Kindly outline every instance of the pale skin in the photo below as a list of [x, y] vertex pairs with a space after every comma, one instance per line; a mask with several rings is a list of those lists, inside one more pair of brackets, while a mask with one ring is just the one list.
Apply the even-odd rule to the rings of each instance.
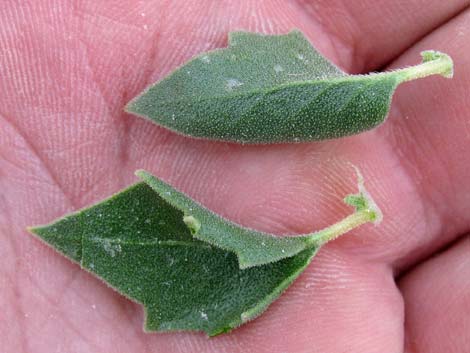
[[[464, 352], [470, 350], [470, 152], [470, 13], [468, 0], [440, 1], [317, 1], [233, 1], [231, 6], [218, 1], [51, 1], [8, 1], [0, 7], [0, 346], [4, 352], [360, 352]], [[361, 168], [368, 189], [385, 215], [380, 226], [366, 225], [325, 246], [302, 276], [263, 316], [233, 332], [210, 340], [198, 333], [143, 334], [142, 330], [143, 310], [26, 233], [25, 226], [43, 223], [95, 202], [136, 181], [133, 171], [142, 167], [163, 178], [213, 210], [241, 224], [277, 234], [306, 233], [329, 225], [351, 212], [339, 199], [355, 190], [355, 176], [349, 162]], [[321, 52], [348, 73], [359, 73], [418, 64], [420, 50], [433, 49], [448, 53], [455, 60], [455, 78], [432, 77], [404, 84], [398, 89], [388, 121], [375, 130], [344, 139], [299, 145], [243, 146], [184, 138], [124, 112], [122, 107], [141, 90], [199, 52], [225, 45], [228, 31], [240, 29], [269, 33], [283, 33], [298, 27]]]

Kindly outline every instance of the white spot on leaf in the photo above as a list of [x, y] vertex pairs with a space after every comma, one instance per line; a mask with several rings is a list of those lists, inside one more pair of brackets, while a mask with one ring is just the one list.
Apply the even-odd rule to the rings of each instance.
[[280, 73], [280, 72], [284, 71], [284, 68], [280, 65], [278, 64], [274, 66], [274, 70], [276, 73]]
[[239, 87], [243, 85], [243, 83], [236, 79], [232, 78], [231, 78], [226, 81], [226, 90], [231, 91], [235, 88]]
[[102, 244], [105, 251], [108, 254], [112, 257], [113, 257], [118, 253], [120, 253], [122, 249], [120, 244], [113, 244], [113, 242], [109, 239], [101, 239]]
[[211, 61], [209, 56], [205, 55], [201, 57], [201, 61], [202, 61], [206, 63], [210, 63]]

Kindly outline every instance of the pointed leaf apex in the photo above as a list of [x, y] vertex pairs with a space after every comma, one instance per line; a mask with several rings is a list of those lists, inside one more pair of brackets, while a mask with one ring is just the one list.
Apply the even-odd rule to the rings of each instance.
[[80, 235], [72, 232], [68, 232], [62, 227], [62, 223], [56, 225], [52, 224], [50, 225], [31, 227], [26, 227], [27, 231], [36, 236], [41, 240], [75, 262], [80, 263], [82, 255], [82, 240]]

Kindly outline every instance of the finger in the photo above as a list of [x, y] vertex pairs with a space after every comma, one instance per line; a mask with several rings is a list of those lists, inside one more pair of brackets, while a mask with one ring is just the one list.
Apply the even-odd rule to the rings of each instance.
[[405, 339], [407, 352], [466, 352], [470, 350], [470, 338], [469, 334], [470, 320], [470, 237], [468, 235], [444, 252], [435, 256], [417, 267], [403, 277], [399, 283], [405, 302], [406, 317], [405, 326]]
[[[137, 7], [133, 1], [121, 1], [111, 7], [105, 2], [85, 2], [76, 7], [71, 4], [60, 4], [53, 13], [43, 2], [29, 3], [21, 12], [13, 5], [5, 6], [0, 13], [6, 25], [0, 31], [0, 43], [10, 54], [0, 58], [0, 66], [8, 79], [1, 82], [2, 95], [0, 102], [3, 114], [15, 117], [18, 129], [47, 164], [62, 188], [79, 207], [93, 200], [97, 188], [108, 194], [132, 179], [128, 166], [126, 180], [104, 183], [103, 175], [114, 174], [132, 159], [137, 160], [149, 151], [154, 151], [155, 143], [129, 151], [128, 146], [140, 138], [143, 130], [150, 126], [120, 113], [124, 104], [143, 87], [201, 50], [223, 45], [227, 31], [240, 28], [266, 32], [284, 32], [294, 27], [300, 27], [331, 59], [339, 60], [330, 46], [336, 39], [331, 39], [327, 31], [306, 16], [303, 8], [285, 4], [273, 6], [271, 2], [254, 5], [247, 2], [234, 2], [229, 5], [210, 2], [206, 7], [199, 3], [140, 3]], [[416, 18], [430, 19], [428, 26], [434, 26], [455, 12], [462, 7], [459, 2], [436, 2], [425, 6], [409, 5], [409, 13], [422, 14]], [[152, 141], [165, 142], [169, 133], [153, 127]], [[84, 176], [80, 178], [80, 188], [76, 188], [77, 176], [70, 171], [81, 169]], [[369, 41], [373, 47], [385, 41], [381, 38], [376, 41]], [[356, 19], [361, 22], [372, 20], [372, 16]], [[401, 14], [391, 4], [390, 13]], [[343, 37], [351, 32], [346, 27], [342, 32]], [[403, 25], [403, 33], [413, 32]], [[93, 160], [83, 157], [93, 155]], [[328, 7], [320, 13], [328, 13]], [[113, 141], [105, 145], [101, 141]]]
[[[456, 60], [456, 74], [453, 80], [437, 78], [404, 85], [394, 101], [395, 107], [387, 123], [377, 130], [344, 140], [300, 146], [275, 146], [259, 148], [209, 144], [204, 142], [191, 142], [179, 137], [175, 138], [171, 155], [160, 154], [150, 161], [149, 168], [159, 173], [155, 165], [163, 166], [167, 174], [160, 174], [186, 189], [205, 204], [239, 223], [256, 228], [277, 233], [299, 233], [325, 226], [347, 210], [338, 203], [339, 198], [352, 191], [353, 184], [344, 161], [350, 161], [363, 168], [370, 190], [384, 209], [385, 220], [378, 229], [369, 228], [358, 237], [347, 237], [338, 241], [343, 250], [373, 259], [381, 259], [401, 268], [411, 264], [449, 242], [469, 227], [468, 178], [468, 125], [465, 118], [470, 110], [465, 94], [469, 79], [468, 53], [469, 49], [465, 34], [469, 26], [468, 11], [463, 13], [410, 49], [397, 65], [405, 66], [415, 62], [421, 50], [435, 48], [450, 53]], [[184, 166], [193, 172], [185, 174], [174, 165]]]
[[[95, 188], [104, 188], [109, 192], [116, 189], [116, 181], [100, 183], [99, 173], [106, 171], [117, 170], [122, 158], [121, 147], [122, 131], [116, 127], [113, 100], [107, 100], [117, 94], [112, 85], [106, 88], [102, 87], [95, 79], [86, 47], [77, 35], [79, 27], [79, 16], [76, 16], [72, 2], [66, 4], [58, 2], [54, 4], [38, 1], [19, 4], [11, 2], [0, 9], [0, 46], [7, 55], [0, 55], [0, 75], [4, 78], [0, 82], [0, 111], [15, 127], [16, 133], [25, 140], [32, 155], [42, 162], [50, 177], [49, 183], [55, 183], [76, 207], [82, 206], [80, 200], [84, 193]], [[11, 159], [22, 157], [12, 154]], [[56, 202], [50, 198], [51, 205]]]
[[467, 88], [470, 83], [470, 45], [469, 40], [470, 10], [463, 13], [413, 47], [392, 66], [396, 67], [406, 65], [422, 50], [432, 48], [449, 53], [455, 61], [455, 74], [452, 80], [437, 78], [414, 82], [405, 85], [397, 92], [388, 122], [378, 129], [377, 133], [389, 144], [389, 148], [397, 154], [400, 164], [413, 185], [410, 194], [414, 195], [418, 205], [423, 205], [420, 217], [426, 220], [420, 231], [413, 230], [402, 250], [403, 264], [410, 264], [409, 260], [428, 255], [439, 247], [453, 240], [470, 229], [470, 203], [468, 197], [470, 193], [470, 172], [468, 168], [470, 161], [468, 152], [470, 145], [470, 126], [468, 118], [470, 111]]
[[[255, 186], [257, 185], [261, 187], [263, 192], [254, 197], [255, 201], [254, 205], [262, 212], [254, 213], [253, 214], [263, 217], [263, 209], [267, 208], [269, 210], [265, 214], [266, 220], [270, 219], [274, 216], [279, 218], [275, 220], [274, 224], [282, 224], [282, 218], [278, 216], [279, 213], [269, 211], [280, 209], [283, 203], [288, 201], [288, 198], [282, 195], [288, 195], [289, 191], [295, 190], [295, 193], [291, 194], [291, 196], [298, 196], [305, 193], [310, 199], [307, 198], [307, 202], [301, 205], [302, 211], [306, 215], [310, 212], [309, 208], [316, 207], [316, 203], [318, 200], [318, 195], [322, 190], [319, 188], [310, 190], [310, 186], [313, 184], [313, 177], [316, 175], [311, 172], [312, 166], [316, 160], [311, 156], [317, 156], [316, 151], [305, 149], [307, 148], [292, 148], [288, 147], [284, 152], [279, 148], [272, 149], [268, 152], [262, 150], [250, 149], [245, 149], [246, 153], [241, 154], [233, 168], [228, 170], [229, 177], [234, 179], [241, 176], [245, 175], [249, 177], [253, 175], [259, 175], [256, 170], [263, 169], [272, 173], [263, 175], [263, 178], [256, 178], [256, 184], [251, 184], [251, 190], [256, 191]], [[157, 140], [162, 144], [161, 149], [156, 149], [155, 145], [149, 144], [150, 145], [138, 144], [140, 153], [130, 154], [131, 157], [135, 157], [135, 163], [139, 162], [139, 158], [142, 158], [143, 152], [161, 152], [161, 156], [166, 156], [165, 164], [161, 165], [162, 168], [168, 168], [175, 177], [179, 174], [181, 174], [180, 170], [184, 167], [184, 168], [188, 167], [186, 176], [178, 176], [178, 178], [186, 178], [187, 189], [192, 190], [201, 194], [207, 192], [207, 187], [212, 184], [206, 182], [214, 176], [212, 171], [218, 168], [209, 168], [205, 171], [201, 166], [214, 167], [222, 167], [228, 163], [217, 165], [206, 162], [211, 154], [216, 148], [211, 149], [210, 144], [200, 143], [197, 151], [191, 152], [191, 147], [187, 140], [181, 139], [172, 141], [177, 141], [179, 146], [177, 147], [176, 142], [163, 139]], [[90, 188], [100, 175], [101, 171], [104, 175], [111, 175], [113, 171], [121, 168], [120, 164], [114, 165], [114, 167], [104, 163], [104, 159], [111, 160], [116, 160], [115, 150], [112, 148], [116, 146], [107, 146], [109, 149], [102, 150], [104, 158], [103, 160], [93, 161], [94, 166], [99, 166], [100, 170], [90, 173], [90, 179], [83, 177], [83, 181], [89, 183], [84, 186], [74, 181], [75, 174], [71, 173], [67, 174], [63, 185], [69, 185], [74, 187], [73, 192], [76, 197], [83, 192], [83, 189], [88, 190], [87, 187]], [[112, 97], [116, 93], [109, 88], [113, 87], [113, 83], [118, 83], [113, 76], [114, 71], [96, 70], [98, 77], [102, 80], [98, 82], [102, 82], [111, 81], [103, 86], [105, 89], [102, 90], [104, 97]], [[54, 149], [49, 146], [40, 145], [45, 140], [45, 138], [35, 142], [35, 145], [41, 151], [45, 149], [49, 152], [47, 156], [56, 163], [50, 163], [60, 168], [64, 167], [63, 162], [67, 159], [61, 158], [59, 154], [54, 155]], [[77, 170], [82, 166], [89, 166], [92, 162], [80, 159], [80, 156], [86, 155], [90, 155], [91, 151], [96, 149], [103, 145], [97, 144], [99, 145], [93, 145], [90, 151], [84, 151], [81, 155], [78, 150], [76, 156], [72, 156], [71, 160], [76, 164], [68, 165], [69, 170]], [[224, 145], [223, 147], [218, 146], [217, 151], [221, 153], [213, 154], [212, 156], [215, 160], [228, 162], [228, 154], [239, 149], [228, 147]], [[112, 54], [108, 53], [102, 58], [97, 54], [93, 66], [96, 67], [101, 67], [102, 61], [100, 60], [109, 60]], [[34, 116], [37, 118], [33, 111], [24, 114], [25, 119], [23, 128], [27, 131], [28, 123], [30, 125], [34, 124], [34, 120], [28, 120], [28, 116]], [[279, 166], [286, 161], [295, 159], [304, 163], [300, 165], [296, 163], [290, 163], [287, 168], [283, 167], [282, 171], [278, 171]], [[294, 204], [292, 200], [291, 206], [287, 205], [285, 213], [280, 213], [284, 219], [288, 216], [288, 212], [293, 210]], [[44, 127], [56, 126], [60, 126], [62, 120], [56, 118], [56, 120], [51, 120], [52, 124], [50, 125], [45, 123]], [[112, 140], [106, 135], [97, 135], [90, 139], [92, 140]], [[243, 208], [239, 206], [243, 204], [245, 198], [246, 200], [246, 193], [245, 196], [239, 196], [238, 210]], [[62, 100], [64, 101], [56, 102], [53, 108], [58, 109], [62, 104], [66, 104], [67, 100]], [[304, 182], [301, 189], [288, 189], [297, 185], [298, 181]], [[236, 193], [241, 190], [242, 183], [239, 181], [239, 187], [235, 193], [232, 192], [232, 196], [234, 195], [234, 203], [236, 203]], [[76, 129], [80, 131], [89, 127], [90, 121]], [[137, 138], [145, 133], [138, 133], [127, 135], [130, 138]], [[128, 127], [125, 126], [120, 128], [118, 135], [124, 131], [129, 131]], [[153, 160], [149, 157], [148, 162], [159, 161], [163, 157], [158, 156]], [[266, 181], [270, 175], [274, 177], [273, 183], [266, 183]], [[267, 162], [263, 162], [262, 167], [264, 168], [261, 168], [259, 162], [263, 158], [267, 156]], [[172, 154], [173, 150], [180, 148], [182, 153], [178, 154]], [[223, 190], [224, 186], [219, 186], [219, 189], [209, 191], [215, 194], [219, 190]], [[302, 150], [304, 153], [304, 159], [296, 157]], [[126, 59], [127, 65], [131, 63], [140, 69], [139, 65], [135, 65], [130, 59]], [[101, 121], [94, 118], [99, 119], [100, 114], [96, 114], [91, 121]], [[330, 151], [340, 145], [333, 144], [329, 147]], [[109, 23], [109, 19], [98, 17], [105, 23]], [[91, 193], [89, 194], [96, 200], [99, 196], [95, 194]], [[100, 193], [106, 194], [108, 192], [104, 189], [100, 189]], [[158, 138], [162, 135], [154, 133], [153, 138]], [[351, 183], [347, 185], [344, 183], [342, 188], [347, 189]], [[77, 113], [77, 116], [87, 112], [86, 110]], [[191, 179], [197, 178], [201, 176], [197, 183]], [[86, 98], [81, 103], [86, 105], [88, 102]], [[144, 74], [140, 73], [138, 77], [142, 80]], [[77, 102], [69, 102], [71, 108]], [[53, 141], [57, 146], [61, 139]], [[273, 198], [269, 198], [270, 192], [276, 196]], [[194, 165], [190, 161], [191, 155], [193, 157]], [[293, 220], [304, 217], [294, 216]], [[47, 118], [55, 117], [53, 115], [46, 115]], [[179, 147], [186, 144], [189, 145], [185, 148]], [[231, 184], [225, 184], [225, 188], [227, 189]], [[338, 191], [335, 191], [335, 197], [338, 197]], [[246, 216], [248, 212], [244, 211], [242, 215]], [[196, 51], [195, 47], [190, 47], [191, 50]], [[103, 128], [104, 132], [110, 129], [108, 128]], [[370, 169], [374, 168], [374, 164], [371, 164]], [[44, 67], [47, 67], [47, 62], [44, 62]], [[39, 79], [43, 76], [34, 76]], [[112, 102], [116, 102], [112, 100], [110, 106], [113, 106]], [[337, 184], [331, 183], [332, 187]], [[105, 45], [104, 48], [108, 48], [110, 47]], [[322, 198], [321, 202], [326, 203]], [[103, 32], [107, 27], [103, 27]], [[167, 62], [172, 62], [169, 58]], [[106, 151], [110, 154], [106, 156]], [[104, 164], [107, 168], [102, 168]], [[106, 43], [105, 38], [102, 42]], [[134, 37], [130, 36], [130, 38], [136, 38], [134, 35]], [[86, 55], [82, 53], [85, 59]], [[249, 161], [252, 163], [243, 163]], [[304, 218], [310, 220], [313, 218]], [[309, 174], [308, 178], [304, 177]], [[172, 37], [173, 41], [176, 37]], [[178, 45], [174, 48], [178, 49]], [[137, 72], [137, 68], [136, 70], [131, 72]], [[101, 169], [105, 169], [104, 173]], [[267, 203], [268, 207], [264, 207]], [[329, 222], [329, 220], [325, 220], [325, 222]], [[119, 158], [122, 155], [118, 154]], [[155, 169], [155, 164], [152, 165]], [[150, 55], [145, 58], [148, 59]], [[61, 66], [57, 64], [56, 67]], [[199, 166], [196, 164], [200, 162]], [[316, 179], [315, 183], [319, 181]], [[114, 34], [113, 37], [118, 35]], [[262, 223], [263, 219], [259, 222]], [[99, 25], [98, 28], [102, 28]], [[144, 125], [147, 127], [150, 125]], [[48, 149], [44, 147], [49, 147]], [[186, 154], [185, 152], [190, 152]], [[158, 169], [160, 170], [160, 165]]]
[[[114, 115], [106, 113], [106, 107], [115, 107], [113, 103], [105, 104], [114, 93], [104, 86], [99, 101], [94, 101], [96, 95], [82, 94], [77, 102], [58, 95], [49, 113], [38, 118], [37, 112], [27, 111], [21, 113], [18, 120], [25, 135], [45, 161], [55, 170], [59, 183], [79, 207], [97, 199], [96, 189], [103, 196], [132, 181], [132, 171], [137, 168], [158, 165], [160, 173], [180, 179], [185, 178], [179, 185], [186, 184], [185, 190], [190, 190], [215, 209], [241, 223], [276, 232], [297, 232], [311, 230], [335, 220], [336, 206], [328, 211], [330, 216], [318, 219], [318, 209], [336, 202], [343, 192], [351, 192], [351, 181], [344, 178], [345, 170], [327, 167], [312, 174], [312, 165], [323, 166], [337, 152], [344, 152], [343, 159], [360, 161], [364, 159], [363, 149], [373, 145], [372, 141], [356, 143], [356, 148], [350, 149], [349, 143], [331, 143], [322, 151], [321, 143], [312, 148], [298, 147], [262, 149], [230, 147], [190, 141], [179, 137], [168, 139], [168, 133], [152, 127], [146, 122], [136, 122], [135, 128], [127, 123], [137, 120], [129, 117], [114, 125]], [[371, 173], [371, 179], [377, 179], [377, 193], [388, 197], [385, 186], [405, 185], [394, 199], [407, 195], [411, 187], [408, 178], [392, 175], [387, 169], [396, 159], [380, 157], [384, 150], [378, 147], [373, 151], [367, 150], [369, 162], [364, 163], [364, 168], [381, 173]], [[403, 206], [397, 216], [399, 202], [389, 201], [390, 214], [394, 214], [395, 219], [403, 219], [403, 227], [389, 226], [402, 229], [421, 227], [420, 234], [427, 230], [415, 223], [422, 211], [415, 206]], [[51, 126], [62, 126], [64, 115], [54, 113], [56, 109], [73, 110], [77, 107], [85, 107], [67, 118], [75, 125], [69, 129], [55, 129], [57, 136], [48, 135], [37, 139], [30, 127], [39, 121], [45, 125], [36, 127], [40, 131], [50, 131]], [[93, 75], [83, 75], [86, 79], [81, 88], [84, 92], [90, 91], [95, 81], [112, 83], [115, 77], [122, 77], [106, 70], [94, 70]], [[320, 180], [332, 180], [327, 174], [337, 174], [339, 181], [330, 182], [336, 192], [321, 196], [325, 190], [315, 185]], [[102, 60], [108, 60], [114, 51], [110, 50], [102, 56], [92, 48], [93, 67], [103, 67]], [[217, 190], [223, 195], [231, 196], [232, 203], [219, 205], [212, 201]], [[117, 178], [108, 181], [102, 176], [116, 174], [116, 170], [127, 175], [125, 180]], [[70, 144], [70, 154], [56, 148], [61, 141]], [[259, 192], [247, 202], [240, 190]], [[391, 229], [388, 244], [392, 244], [400, 233], [395, 229]], [[93, 8], [100, 23], [105, 9], [98, 6]], [[125, 17], [121, 12], [111, 13], [107, 12], [114, 22]], [[15, 100], [6, 102], [6, 107], [12, 109], [21, 102], [18, 95]], [[47, 47], [40, 47], [37, 57], [47, 57]], [[303, 194], [305, 200], [296, 205], [294, 195]], [[196, 171], [181, 176], [182, 166]], [[87, 106], [100, 106], [103, 110], [89, 112]], [[126, 46], [136, 34], [131, 32], [125, 39]], [[86, 60], [88, 52], [79, 51], [79, 58]], [[225, 183], [210, 181], [219, 176], [227, 178], [222, 179]], [[83, 175], [78, 181], [75, 170], [81, 170]], [[212, 191], [207, 194], [207, 185], [213, 185]], [[240, 171], [250, 178], [240, 179]], [[93, 156], [94, 162], [90, 162], [85, 156]], [[102, 45], [102, 52], [111, 47]], [[28, 97], [37, 97], [32, 90]], [[96, 47], [105, 43], [94, 41]], [[92, 124], [103, 121], [97, 128]], [[84, 135], [73, 132], [88, 131]], [[274, 174], [276, 178], [265, 184]], [[375, 256], [384, 255], [382, 249]], [[262, 160], [263, 168], [256, 167]], [[298, 208], [299, 212], [292, 213], [293, 208]], [[120, 31], [116, 30], [112, 36], [117, 36]], [[37, 76], [37, 72], [31, 72], [32, 77]], [[229, 157], [225, 153], [237, 154]], [[112, 144], [102, 144], [110, 140]], [[417, 198], [409, 204], [421, 199]], [[312, 226], [313, 220], [317, 226]]]
[[468, 0], [450, 1], [426, 1], [416, 0], [404, 2], [396, 1], [378, 1], [370, 0], [353, 2], [345, 0], [324, 1], [298, 0], [299, 7], [317, 24], [316, 33], [312, 33], [311, 39], [315, 44], [319, 33], [324, 34], [330, 40], [324, 45], [328, 55], [334, 58], [339, 65], [350, 72], [367, 72], [379, 69], [415, 42], [457, 14], [469, 5]]

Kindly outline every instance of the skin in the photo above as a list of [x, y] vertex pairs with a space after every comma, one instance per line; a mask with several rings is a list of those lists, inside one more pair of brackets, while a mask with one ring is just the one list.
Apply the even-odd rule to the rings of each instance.
[[[464, 352], [470, 350], [470, 195], [470, 107], [468, 89], [470, 82], [470, 13], [468, 0], [440, 1], [357, 1], [236, 1], [230, 2], [204, 1], [5, 1], [0, 8], [0, 342], [3, 352], [218, 352]], [[213, 210], [245, 226], [280, 234], [303, 233], [329, 225], [351, 211], [339, 199], [355, 190], [355, 175], [348, 162], [357, 165], [364, 175], [368, 189], [384, 212], [384, 221], [377, 227], [366, 225], [324, 247], [305, 273], [264, 315], [232, 333], [208, 340], [202, 333], [143, 334], [142, 329], [143, 312], [138, 305], [128, 301], [27, 233], [25, 226], [43, 223], [95, 202], [134, 182], [133, 170], [140, 168], [150, 170]], [[292, 28], [300, 28], [323, 54], [347, 72], [358, 73], [417, 64], [420, 50], [434, 49], [449, 53], [455, 60], [455, 79], [435, 77], [408, 83], [398, 88], [388, 120], [377, 129], [345, 139], [299, 145], [247, 146], [194, 140], [176, 135], [141, 119], [122, 112], [125, 104], [145, 87], [201, 51], [226, 45], [227, 31], [238, 29], [282, 34]]]

